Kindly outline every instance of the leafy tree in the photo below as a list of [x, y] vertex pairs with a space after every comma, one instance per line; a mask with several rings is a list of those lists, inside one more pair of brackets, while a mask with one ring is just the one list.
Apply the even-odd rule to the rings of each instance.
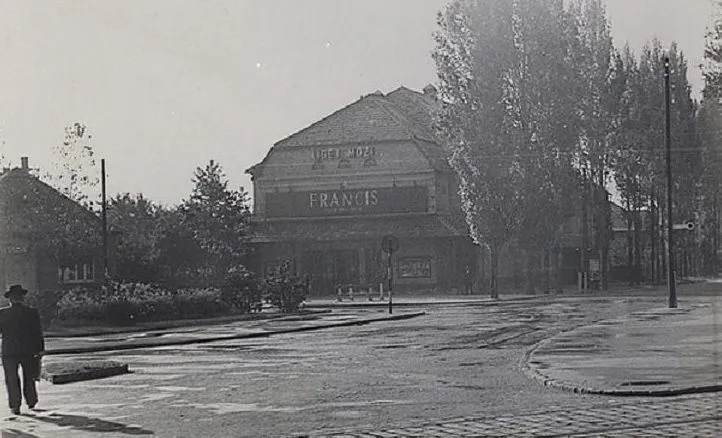
[[[614, 155], [610, 139], [620, 123], [617, 106], [624, 90], [622, 78], [616, 70], [616, 58], [603, 0], [574, 0], [569, 3], [569, 13], [574, 21], [578, 30], [572, 46], [572, 68], [576, 70], [580, 83], [577, 93], [580, 122], [580, 133], [576, 161], [585, 183], [582, 201], [584, 228], [583, 247], [593, 249], [599, 255], [602, 287], [606, 288], [608, 270], [609, 246], [613, 237], [611, 229], [611, 206], [605, 189], [611, 181], [611, 171]], [[594, 241], [593, 245], [588, 245], [587, 216], [590, 212]], [[586, 260], [583, 260], [583, 269], [587, 272]], [[581, 252], [586, 258], [586, 250]]]
[[188, 230], [192, 230], [193, 238], [207, 256], [207, 268], [212, 274], [213, 281], [220, 284], [229, 268], [240, 264], [246, 253], [246, 239], [249, 229], [250, 211], [246, 192], [242, 190], [233, 190], [228, 188], [228, 181], [220, 165], [212, 160], [205, 167], [196, 169], [193, 181], [195, 186], [189, 199], [183, 202], [179, 209], [182, 214], [182, 224]]
[[635, 284], [641, 280], [642, 248], [641, 236], [642, 222], [642, 211], [646, 204], [646, 191], [643, 191], [648, 185], [644, 151], [639, 148], [643, 141], [642, 120], [643, 115], [640, 107], [641, 91], [639, 77], [639, 65], [635, 56], [627, 44], [622, 52], [616, 55], [615, 68], [617, 75], [623, 83], [624, 91], [620, 97], [617, 109], [617, 116], [620, 122], [611, 139], [612, 146], [615, 152], [613, 173], [616, 185], [627, 214], [627, 249], [628, 253], [627, 262], [630, 275], [630, 283]]
[[[566, 33], [573, 24], [568, 21], [561, 0], [523, 1], [486, 0], [482, 2], [455, 1], [440, 15], [434, 57], [440, 82], [442, 110], [438, 123], [439, 132], [452, 148], [451, 164], [459, 178], [462, 203], [471, 235], [475, 242], [489, 246], [491, 255], [491, 296], [498, 297], [498, 265], [500, 255], [512, 242], [526, 248], [528, 266], [550, 246], [565, 218], [562, 212], [569, 199], [571, 161], [569, 151], [575, 143], [576, 109], [570, 84], [575, 84]], [[526, 269], [531, 278], [532, 269]], [[528, 286], [534, 283], [530, 277]]]
[[722, 1], [717, 0], [715, 14], [712, 24], [708, 28], [706, 34], [704, 56], [705, 62], [702, 69], [705, 81], [705, 85], [703, 93], [705, 100], [713, 98], [722, 98]]
[[93, 149], [91, 145], [92, 136], [85, 125], [79, 122], [75, 122], [65, 128], [65, 134], [63, 142], [59, 145], [53, 147], [52, 151], [54, 156], [51, 168], [44, 176], [44, 180], [73, 201], [92, 209], [94, 201], [98, 199], [100, 195], [93, 195], [93, 189], [99, 182], [99, 175]]
[[701, 227], [699, 244], [701, 251], [703, 273], [715, 275], [719, 272], [719, 264], [718, 253], [721, 247], [720, 238], [720, 218], [722, 206], [722, 1], [717, 1], [716, 13], [712, 24], [708, 27], [706, 36], [703, 71], [705, 82], [703, 93], [703, 98], [697, 117], [698, 130], [703, 156], [702, 160], [703, 166], [701, 189], [701, 213], [699, 218]]
[[159, 217], [158, 254], [158, 266], [161, 282], [172, 288], [189, 287], [198, 287], [203, 286], [207, 277], [206, 259], [204, 251], [194, 237], [193, 230], [189, 228], [184, 220], [183, 212], [179, 209], [161, 210]]
[[155, 283], [159, 281], [158, 259], [160, 254], [159, 243], [162, 230], [161, 223], [162, 208], [150, 201], [141, 194], [133, 196], [127, 193], [117, 195], [108, 201], [108, 218], [109, 228], [120, 232], [121, 237], [115, 249], [117, 261], [117, 276], [123, 281], [150, 283]]
[[435, 34], [436, 47], [433, 54], [439, 79], [439, 96], [442, 102], [442, 109], [438, 122], [439, 131], [452, 150], [450, 162], [458, 176], [460, 195], [471, 237], [478, 245], [489, 245], [491, 260], [491, 297], [496, 298], [499, 292], [498, 279], [499, 256], [517, 232], [520, 225], [523, 198], [522, 171], [515, 159], [514, 151], [509, 149], [509, 125], [507, 111], [507, 90], [513, 86], [512, 80], [506, 73], [515, 61], [508, 55], [514, 51], [512, 21], [512, 3], [505, 0], [488, 0], [483, 2], [457, 1], [450, 4], [438, 17], [439, 30]]

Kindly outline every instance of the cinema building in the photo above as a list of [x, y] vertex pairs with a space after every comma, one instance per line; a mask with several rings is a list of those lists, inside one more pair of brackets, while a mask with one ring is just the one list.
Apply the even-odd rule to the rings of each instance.
[[298, 274], [310, 274], [315, 294], [331, 294], [339, 284], [376, 285], [386, 278], [387, 258], [381, 247], [382, 236], [391, 235], [398, 237], [399, 248], [392, 258], [395, 290], [429, 291], [444, 292], [462, 288], [465, 266], [475, 267], [475, 251], [461, 213], [455, 178], [446, 158], [446, 152], [431, 133], [432, 114], [437, 106], [434, 88], [429, 86], [421, 93], [402, 87], [387, 94], [376, 92], [365, 96], [306, 128], [274, 144], [262, 162], [246, 170], [252, 176], [254, 200], [254, 269], [264, 273], [272, 272], [284, 261], [291, 261]]

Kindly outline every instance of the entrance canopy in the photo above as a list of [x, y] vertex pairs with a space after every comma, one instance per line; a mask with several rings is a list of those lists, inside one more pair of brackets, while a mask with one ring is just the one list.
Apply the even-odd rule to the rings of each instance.
[[359, 218], [316, 220], [276, 221], [255, 222], [251, 243], [262, 243], [304, 241], [328, 241], [357, 240], [382, 237], [390, 234], [400, 238], [449, 237], [468, 237], [466, 226], [460, 219], [442, 215], [421, 215], [410, 217]]

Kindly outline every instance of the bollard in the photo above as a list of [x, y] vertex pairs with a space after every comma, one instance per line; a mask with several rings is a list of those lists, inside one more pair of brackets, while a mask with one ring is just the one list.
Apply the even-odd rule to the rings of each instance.
[[368, 297], [369, 301], [373, 301], [373, 297], [372, 296], [373, 290], [372, 286], [369, 286], [368, 289]]
[[342, 289], [343, 288], [339, 287], [337, 289], [337, 294], [338, 294], [337, 298], [338, 302], [342, 302]]
[[349, 293], [350, 301], [354, 301], [353, 290], [353, 286], [349, 286]]

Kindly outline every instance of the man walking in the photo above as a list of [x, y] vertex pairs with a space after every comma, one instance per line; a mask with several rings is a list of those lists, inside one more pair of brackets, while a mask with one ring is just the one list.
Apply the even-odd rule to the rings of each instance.
[[18, 374], [18, 368], [22, 367], [22, 393], [29, 408], [33, 410], [38, 400], [36, 385], [36, 380], [40, 371], [40, 358], [44, 348], [44, 342], [39, 313], [36, 309], [25, 306], [24, 301], [27, 291], [20, 285], [12, 285], [4, 295], [10, 302], [10, 306], [0, 309], [0, 334], [2, 334], [2, 360], [10, 410], [16, 415], [20, 414], [21, 399], [21, 384]]

